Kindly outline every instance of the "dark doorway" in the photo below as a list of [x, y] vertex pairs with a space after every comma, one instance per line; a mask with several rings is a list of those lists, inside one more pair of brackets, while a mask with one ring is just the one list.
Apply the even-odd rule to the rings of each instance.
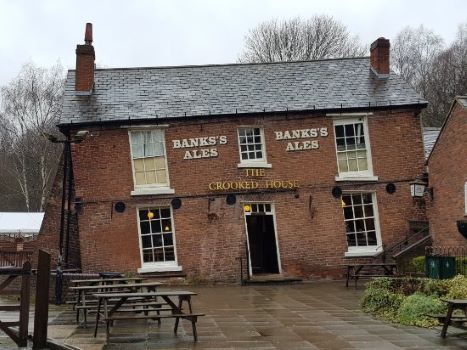
[[253, 213], [246, 216], [251, 267], [253, 274], [279, 273], [276, 239], [274, 225], [274, 219], [273, 215], [268, 215], [260, 213]]

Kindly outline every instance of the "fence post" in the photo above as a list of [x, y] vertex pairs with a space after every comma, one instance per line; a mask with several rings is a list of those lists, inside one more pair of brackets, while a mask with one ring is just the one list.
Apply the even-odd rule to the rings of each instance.
[[17, 343], [18, 347], [26, 347], [27, 345], [28, 328], [29, 318], [30, 292], [31, 265], [31, 263], [27, 261], [23, 265], [21, 288], [20, 303], [19, 328], [18, 337], [19, 339]]
[[50, 261], [51, 259], [50, 254], [42, 250], [39, 250], [37, 275], [36, 292], [36, 303], [34, 321], [33, 349], [43, 349], [47, 347], [47, 335], [48, 317], [49, 295], [50, 267]]
[[63, 278], [63, 273], [61, 267], [61, 263], [59, 262], [56, 269], [56, 274], [55, 293], [55, 301], [56, 305], [61, 305], [62, 303], [62, 298]]

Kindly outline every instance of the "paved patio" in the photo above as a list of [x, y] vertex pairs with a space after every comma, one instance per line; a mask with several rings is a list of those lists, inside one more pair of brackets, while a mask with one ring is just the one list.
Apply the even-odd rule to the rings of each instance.
[[[178, 336], [173, 335], [173, 320], [163, 320], [161, 328], [151, 321], [118, 323], [113, 327], [109, 343], [105, 345], [105, 335], [103, 326], [97, 338], [92, 338], [92, 327], [85, 329], [74, 327], [74, 313], [69, 310], [61, 312], [52, 308], [49, 336], [85, 350], [196, 349], [339, 349], [467, 349], [467, 334], [463, 338], [458, 331], [455, 336], [451, 330], [446, 340], [442, 340], [439, 335], [439, 329], [430, 330], [412, 327], [401, 327], [377, 320], [360, 311], [358, 302], [363, 289], [345, 288], [344, 282], [319, 282], [280, 286], [251, 286], [247, 287], [233, 286], [198, 287], [183, 286], [173, 288], [191, 290], [200, 293], [194, 299], [194, 311], [206, 313], [198, 322], [199, 343], [193, 343], [190, 323], [182, 320]], [[6, 346], [3, 337], [0, 346]]]

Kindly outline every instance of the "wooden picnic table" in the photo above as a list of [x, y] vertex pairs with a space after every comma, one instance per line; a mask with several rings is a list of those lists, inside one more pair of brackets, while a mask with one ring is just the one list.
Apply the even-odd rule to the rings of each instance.
[[86, 297], [87, 293], [92, 293], [90, 294], [101, 292], [113, 293], [122, 292], [142, 292], [143, 287], [149, 291], [155, 291], [157, 287], [161, 286], [163, 284], [160, 282], [144, 282], [140, 283], [125, 283], [121, 284], [99, 285], [89, 285], [70, 287], [69, 289], [77, 293], [76, 298], [75, 304], [76, 314], [76, 320], [78, 324], [80, 320], [80, 310], [83, 310], [84, 326], [86, 326], [87, 322], [87, 314], [89, 307], [87, 303]]
[[[97, 309], [94, 336], [96, 338], [101, 314], [101, 307], [103, 307], [103, 316], [106, 323], [106, 334], [108, 339], [111, 324], [116, 320], [154, 319], [160, 321], [161, 318], [175, 318], [174, 334], [178, 333], [177, 332], [180, 318], [189, 320], [192, 324], [193, 336], [195, 341], [197, 341], [197, 333], [196, 326], [197, 318], [205, 314], [193, 313], [191, 301], [191, 297], [197, 294], [190, 291], [160, 291], [162, 292], [106, 293], [95, 293], [94, 296], [99, 300]], [[152, 300], [156, 303], [159, 297], [164, 301], [164, 305], [169, 308], [159, 308], [139, 310], [135, 310], [135, 312], [140, 311], [144, 312], [144, 315], [132, 314], [119, 315], [119, 308], [126, 303], [128, 299], [134, 297]], [[182, 305], [184, 301], [188, 304], [189, 313], [184, 312]], [[115, 304], [109, 306], [109, 300], [115, 298], [120, 298]], [[161, 314], [162, 311], [169, 311], [169, 314]], [[149, 315], [149, 312], [156, 312], [157, 314]], [[178, 299], [175, 302], [172, 298]]]
[[[355, 287], [357, 287], [357, 282], [359, 278], [366, 277], [375, 277], [394, 276], [396, 273], [396, 269], [397, 265], [394, 263], [354, 263], [350, 264], [344, 264], [347, 270], [346, 275], [346, 287], [348, 287], [350, 278], [355, 280]], [[376, 269], [380, 269], [383, 273], [376, 274], [372, 271]]]
[[[456, 328], [467, 329], [463, 324], [467, 321], [467, 300], [457, 299], [449, 299], [447, 300], [441, 299], [448, 304], [448, 308], [446, 316], [444, 317], [439, 316], [438, 318], [443, 321], [443, 327], [441, 333], [441, 337], [445, 339], [447, 331], [449, 325], [456, 327]], [[453, 311], [457, 309], [464, 311], [464, 316], [458, 317], [453, 315]]]

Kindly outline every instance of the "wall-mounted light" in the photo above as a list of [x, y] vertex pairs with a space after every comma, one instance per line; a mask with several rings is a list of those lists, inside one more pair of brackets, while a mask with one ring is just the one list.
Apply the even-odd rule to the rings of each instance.
[[248, 213], [251, 212], [251, 206], [247, 204], [245, 205], [244, 206], [244, 211]]
[[417, 178], [414, 182], [410, 183], [410, 187], [411, 195], [413, 198], [422, 198], [427, 188], [427, 183], [422, 181], [418, 179]]

